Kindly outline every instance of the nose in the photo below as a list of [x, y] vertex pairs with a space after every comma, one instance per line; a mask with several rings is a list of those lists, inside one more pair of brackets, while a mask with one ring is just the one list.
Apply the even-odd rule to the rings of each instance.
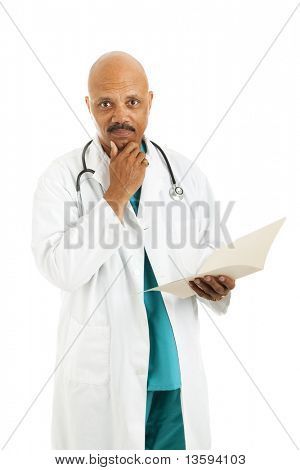
[[121, 104], [116, 104], [114, 107], [112, 118], [112, 122], [124, 123], [127, 120], [128, 116], [128, 109], [125, 104], [119, 103]]

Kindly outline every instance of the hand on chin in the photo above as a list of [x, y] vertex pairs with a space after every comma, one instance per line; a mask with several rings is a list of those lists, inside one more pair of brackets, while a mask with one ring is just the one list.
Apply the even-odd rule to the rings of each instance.
[[126, 145], [132, 141], [134, 141], [134, 139], [131, 139], [127, 137], [126, 138], [118, 139], [112, 139], [115, 143], [119, 150], [123, 150], [126, 146]]

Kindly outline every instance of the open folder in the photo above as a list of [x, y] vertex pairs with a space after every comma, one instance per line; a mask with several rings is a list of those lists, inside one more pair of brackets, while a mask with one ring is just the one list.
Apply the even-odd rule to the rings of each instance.
[[274, 239], [286, 218], [284, 217], [251, 233], [240, 238], [228, 245], [222, 244], [220, 248], [216, 248], [205, 260], [200, 270], [197, 274], [149, 289], [143, 292], [152, 291], [161, 291], [173, 294], [181, 298], [186, 298], [195, 295], [195, 291], [189, 286], [188, 281], [193, 280], [197, 277], [202, 277], [209, 274], [215, 276], [224, 274], [234, 279], [243, 277], [263, 269], [268, 252]]

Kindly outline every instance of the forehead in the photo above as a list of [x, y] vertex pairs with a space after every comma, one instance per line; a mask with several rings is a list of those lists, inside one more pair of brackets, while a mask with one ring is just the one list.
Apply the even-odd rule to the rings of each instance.
[[124, 82], [114, 82], [98, 83], [98, 86], [95, 86], [94, 89], [97, 93], [116, 94], [123, 94], [121, 95], [136, 93], [142, 93], [143, 91], [143, 87], [138, 83], [126, 81], [122, 81]]
[[147, 92], [148, 88], [147, 78], [144, 76], [146, 75], [136, 68], [130, 67], [107, 67], [103, 68], [99, 68], [90, 76], [89, 85], [89, 91], [91, 96], [95, 97], [101, 95], [111, 95], [111, 97], [118, 95], [123, 97], [128, 95], [135, 94], [143, 95]]

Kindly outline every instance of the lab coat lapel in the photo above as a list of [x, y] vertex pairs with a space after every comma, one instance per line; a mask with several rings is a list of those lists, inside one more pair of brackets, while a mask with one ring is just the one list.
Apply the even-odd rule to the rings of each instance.
[[143, 229], [146, 230], [150, 228], [153, 222], [153, 207], [150, 205], [161, 200], [162, 196], [161, 190], [162, 186], [162, 179], [161, 172], [163, 169], [158, 152], [145, 134], [143, 137], [147, 147], [146, 157], [149, 162], [149, 166], [146, 169], [144, 180], [142, 184], [140, 199], [137, 216], [138, 222]]
[[159, 284], [165, 281], [166, 274], [166, 263], [167, 251], [164, 243], [165, 237], [166, 225], [165, 227], [166, 220], [164, 216], [167, 202], [164, 198], [164, 182], [163, 177], [165, 169], [160, 155], [154, 145], [146, 138], [145, 140], [148, 148], [147, 157], [149, 160], [149, 166], [147, 167], [141, 193], [141, 199], [138, 214], [139, 223], [143, 229], [143, 243], [157, 280]]
[[106, 153], [103, 149], [99, 141], [97, 133], [93, 138], [93, 142], [91, 144], [89, 148], [89, 153], [86, 160], [88, 169], [89, 168], [96, 170], [92, 177], [102, 185], [104, 192], [107, 190], [110, 184], [110, 178], [109, 169], [110, 159]]

